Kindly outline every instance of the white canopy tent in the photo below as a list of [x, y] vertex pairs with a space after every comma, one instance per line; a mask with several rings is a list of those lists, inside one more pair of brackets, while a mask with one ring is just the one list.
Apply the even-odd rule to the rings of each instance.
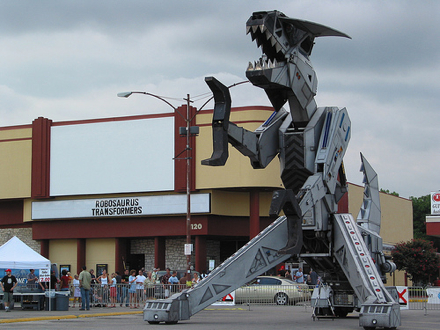
[[0, 268], [9, 269], [50, 269], [51, 265], [50, 261], [35, 251], [19, 239], [18, 237], [14, 236], [7, 242], [0, 247]]

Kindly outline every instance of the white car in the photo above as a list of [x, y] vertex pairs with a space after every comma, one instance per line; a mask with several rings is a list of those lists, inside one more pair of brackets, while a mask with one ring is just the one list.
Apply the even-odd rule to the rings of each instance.
[[274, 303], [278, 305], [296, 304], [296, 303], [310, 300], [311, 295], [307, 284], [299, 284], [283, 277], [271, 276], [258, 276], [257, 278], [235, 291], [235, 301], [237, 304], [244, 303]]

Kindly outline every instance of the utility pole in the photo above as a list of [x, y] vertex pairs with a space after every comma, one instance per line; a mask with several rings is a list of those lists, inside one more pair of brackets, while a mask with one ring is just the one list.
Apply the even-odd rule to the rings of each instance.
[[191, 237], [191, 175], [191, 156], [190, 135], [191, 124], [190, 109], [190, 94], [188, 94], [186, 99], [187, 103], [186, 126], [186, 158], [187, 170], [186, 185], [187, 203], [186, 226], [186, 244], [185, 251], [187, 263], [187, 281], [191, 280], [190, 279], [191, 257], [192, 252]]

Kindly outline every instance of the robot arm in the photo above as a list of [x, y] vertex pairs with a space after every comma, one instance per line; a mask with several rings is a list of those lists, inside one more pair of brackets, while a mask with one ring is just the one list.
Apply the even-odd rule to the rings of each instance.
[[231, 100], [228, 88], [213, 77], [208, 77], [204, 79], [214, 94], [215, 105], [212, 123], [213, 135], [213, 152], [211, 158], [202, 160], [202, 165], [221, 166], [226, 163], [228, 156], [228, 142], [232, 144], [240, 153], [250, 158], [253, 168], [265, 168], [279, 152], [279, 140], [278, 131], [284, 119], [288, 114], [287, 110], [281, 109], [274, 113], [254, 132], [249, 131], [229, 121], [231, 106]]
[[213, 153], [210, 159], [202, 160], [202, 165], [218, 166], [222, 166], [225, 164], [228, 157], [228, 137], [227, 133], [229, 124], [229, 120], [231, 108], [231, 97], [228, 88], [213, 77], [206, 77], [205, 81], [213, 92], [215, 103], [212, 125], [213, 135]]

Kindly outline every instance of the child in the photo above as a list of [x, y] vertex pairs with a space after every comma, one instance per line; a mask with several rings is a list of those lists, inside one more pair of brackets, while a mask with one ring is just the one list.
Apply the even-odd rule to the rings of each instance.
[[111, 308], [113, 307], [116, 307], [115, 303], [117, 294], [116, 286], [117, 284], [116, 275], [117, 274], [113, 273], [111, 275], [110, 295], [110, 297], [112, 305], [107, 306]]

